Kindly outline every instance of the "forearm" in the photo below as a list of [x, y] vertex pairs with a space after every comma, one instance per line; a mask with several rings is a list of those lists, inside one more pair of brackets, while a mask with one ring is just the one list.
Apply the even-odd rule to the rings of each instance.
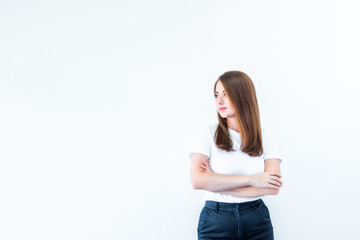
[[250, 186], [246, 186], [244, 187], [238, 188], [225, 191], [220, 191], [220, 193], [225, 194], [227, 194], [236, 197], [249, 198], [256, 197], [260, 197], [266, 195], [277, 195], [279, 191], [280, 190], [275, 189], [265, 188], [259, 188]]
[[[270, 172], [266, 172], [257, 174], [249, 175], [226, 175], [213, 172], [210, 167], [208, 160], [202, 160], [195, 157], [192, 164], [191, 171], [191, 178], [192, 184], [194, 189], [200, 189], [209, 191], [214, 192], [218, 192], [227, 191], [248, 186], [256, 187], [261, 188], [274, 188], [278, 189], [281, 185], [280, 176], [275, 173]], [[244, 190], [241, 190], [240, 193], [236, 192], [234, 194], [242, 194]], [[250, 194], [260, 194], [253, 192], [253, 188]]]
[[234, 189], [236, 189], [250, 185], [250, 177], [247, 175], [226, 175], [210, 172], [203, 172], [198, 174], [194, 177], [194, 181], [193, 184], [195, 189], [200, 189], [214, 192], [227, 191]]

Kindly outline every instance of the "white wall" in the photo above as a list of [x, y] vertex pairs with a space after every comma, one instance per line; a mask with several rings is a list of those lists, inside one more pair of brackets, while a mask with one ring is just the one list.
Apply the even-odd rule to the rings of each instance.
[[264, 198], [272, 217], [276, 239], [358, 239], [359, 191], [358, 183], [359, 157], [358, 145], [359, 125], [359, 75], [360, 36], [357, 24], [360, 20], [355, 1], [98, 1], [0, 1], [0, 240], [115, 239], [195, 239], [198, 216], [202, 206], [202, 192], [193, 190], [190, 184], [188, 150], [193, 133], [200, 125], [216, 121], [216, 111], [212, 94], [213, 85], [217, 77], [227, 70], [242, 70], [254, 80], [259, 102], [262, 122], [275, 130], [284, 157], [282, 168], [284, 185], [279, 195]]

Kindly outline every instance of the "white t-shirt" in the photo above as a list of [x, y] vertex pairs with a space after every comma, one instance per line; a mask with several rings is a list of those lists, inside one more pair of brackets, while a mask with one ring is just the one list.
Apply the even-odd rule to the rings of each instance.
[[[218, 124], [210, 125], [201, 128], [195, 136], [191, 145], [189, 157], [192, 158], [192, 153], [201, 153], [209, 157], [210, 165], [213, 172], [221, 174], [232, 175], [249, 175], [264, 172], [264, 160], [271, 158], [279, 158], [282, 162], [282, 158], [278, 151], [274, 135], [262, 128], [263, 152], [262, 156], [252, 157], [240, 150], [241, 140], [240, 133], [228, 128], [233, 147], [236, 151], [228, 152], [217, 147], [214, 138], [215, 132]], [[250, 198], [240, 198], [225, 194], [217, 193], [208, 191], [204, 191], [204, 200], [209, 200], [221, 202], [238, 202], [236, 203], [251, 201], [259, 199], [262, 197]]]

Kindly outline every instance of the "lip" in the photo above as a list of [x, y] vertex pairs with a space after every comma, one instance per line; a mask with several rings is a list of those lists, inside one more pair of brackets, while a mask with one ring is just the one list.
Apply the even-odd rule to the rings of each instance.
[[224, 106], [223, 108], [219, 108], [220, 111], [222, 111], [226, 109]]

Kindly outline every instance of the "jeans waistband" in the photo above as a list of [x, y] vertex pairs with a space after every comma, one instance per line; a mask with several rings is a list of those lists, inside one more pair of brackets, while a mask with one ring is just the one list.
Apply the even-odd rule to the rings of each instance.
[[257, 207], [261, 204], [263, 203], [262, 199], [258, 199], [258, 200], [246, 202], [238, 203], [231, 203], [221, 202], [211, 201], [207, 200], [205, 203], [205, 207], [216, 211], [234, 211], [235, 209], [244, 210], [249, 210]]

